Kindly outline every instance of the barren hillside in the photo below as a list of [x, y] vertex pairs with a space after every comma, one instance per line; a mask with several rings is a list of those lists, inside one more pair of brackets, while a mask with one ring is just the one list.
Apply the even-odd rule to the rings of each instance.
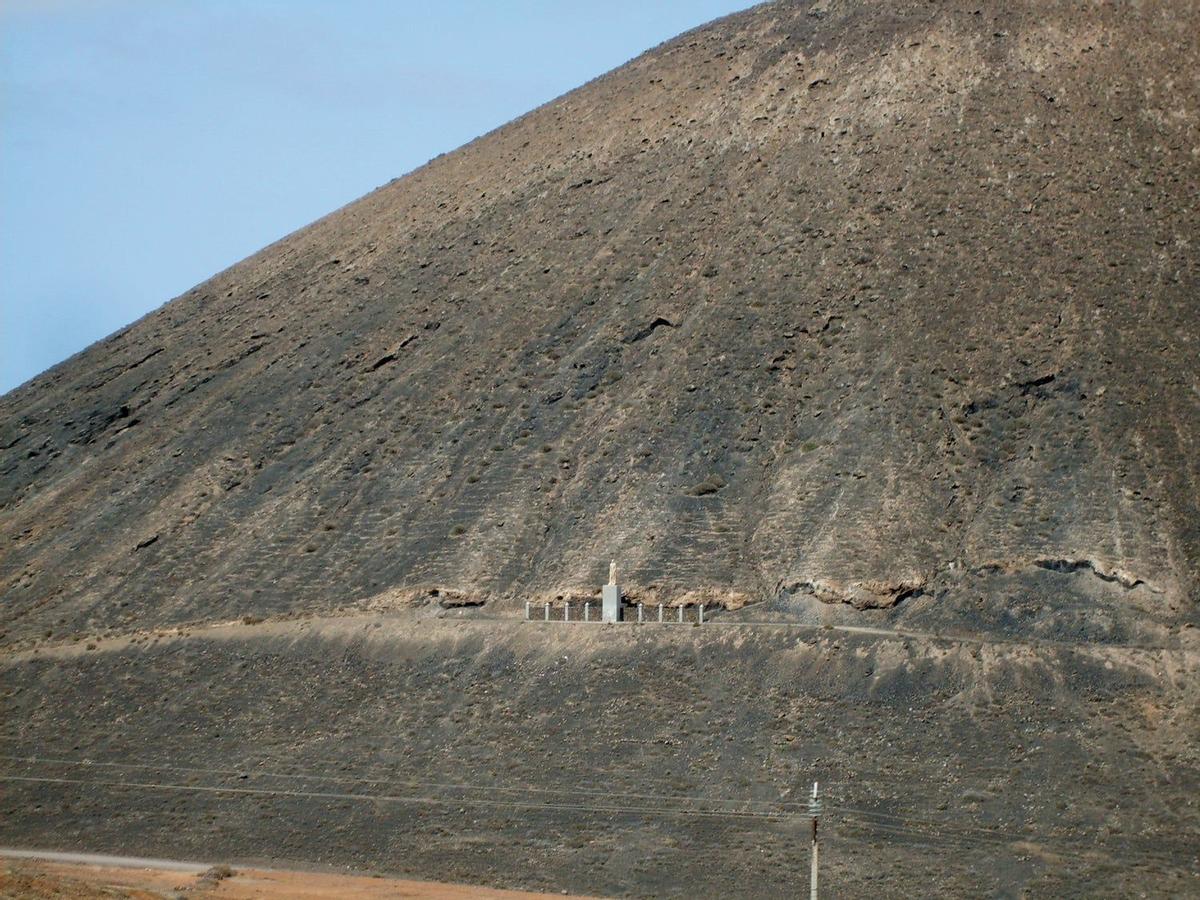
[[[419, 727], [393, 747], [384, 722], [408, 714], [435, 732], [451, 710], [482, 730], [472, 748], [438, 744], [460, 767], [522, 753], [503, 711], [538, 718], [527, 683], [550, 662], [511, 633], [524, 602], [592, 596], [615, 557], [632, 600], [725, 607], [724, 622], [867, 625], [925, 637], [812, 639], [811, 651], [725, 635], [696, 675], [688, 642], [621, 649], [639, 675], [619, 678], [625, 696], [674, 697], [659, 737], [705, 748], [723, 796], [777, 792], [811, 762], [858, 748], [857, 770], [905, 774], [905, 801], [871, 809], [958, 817], [958, 826], [1023, 820], [1016, 792], [1045, 785], [1129, 810], [1120, 778], [1141, 783], [1146, 833], [1196, 834], [1195, 624], [1200, 621], [1200, 50], [1200, 6], [1187, 0], [1128, 3], [788, 1], [765, 4], [687, 34], [289, 236], [0, 399], [0, 642], [8, 646], [8, 738], [32, 755], [44, 745], [95, 751], [97, 692], [123, 679], [167, 710], [155, 719], [144, 696], [111, 696], [112, 759], [222, 720], [212, 752], [236, 760], [265, 741], [280, 760], [342, 732], [319, 671], [323, 659], [352, 684], [403, 684], [408, 694], [352, 696], [366, 744], [346, 738], [347, 767], [393, 753], [430, 781], [445, 763]], [[362, 865], [422, 845], [407, 872], [595, 892], [654, 893], [680, 887], [621, 866], [582, 876], [564, 861], [526, 882], [518, 861], [540, 837], [507, 831], [511, 854], [439, 868], [436, 834], [415, 830], [386, 850], [350, 842], [342, 854]], [[1058, 893], [1081, 871], [1047, 857], [1044, 870], [998, 859], [947, 877], [946, 891], [971, 893], [972, 871], [1001, 893], [1012, 879]], [[379, 620], [378, 646], [274, 635], [256, 644], [260, 618], [321, 622], [333, 615]], [[592, 670], [563, 647], [562, 696], [584, 698], [561, 727], [566, 734], [615, 701], [592, 684]], [[798, 728], [805, 695], [834, 709], [791, 769], [764, 749]], [[183, 825], [148, 819], [158, 853], [207, 846], [189, 810]], [[294, 843], [275, 834], [272, 852], [306, 860], [326, 846], [318, 827], [298, 824]], [[637, 737], [637, 718], [615, 717], [612, 732], [575, 735], [611, 755]], [[210, 647], [203, 628], [245, 619], [243, 658]], [[432, 616], [438, 605], [472, 605], [471, 640], [450, 637]], [[73, 832], [70, 813], [9, 825], [50, 841]], [[746, 707], [736, 727], [692, 702], [708, 690]], [[1069, 845], [1089, 828], [1130, 828], [1112, 808], [1080, 813]], [[285, 716], [289, 685], [310, 687], [309, 726]], [[1012, 804], [991, 819], [961, 807], [964, 790]], [[148, 636], [182, 625], [202, 629], [169, 653]], [[1017, 763], [1046, 728], [1060, 740], [1037, 765]], [[30, 653], [77, 641], [100, 646], [49, 662]], [[422, 627], [447, 656], [420, 670]], [[571, 785], [523, 758], [526, 783]], [[871, 894], [870, 879], [847, 867], [844, 895]], [[743, 853], [708, 883], [741, 885]], [[240, 847], [255, 833], [250, 813], [230, 826]], [[925, 779], [946, 785], [942, 799], [911, 793]], [[203, 698], [231, 689], [227, 720]], [[896, 876], [917, 878], [922, 866], [899, 853]], [[915, 707], [939, 722], [926, 735], [906, 711]], [[201, 768], [207, 752], [185, 740], [178, 751]], [[900, 802], [877, 784], [860, 802]], [[1192, 864], [1167, 849], [1171, 879]], [[741, 762], [718, 754], [724, 727]], [[756, 678], [783, 693], [755, 698]], [[12, 811], [34, 802], [15, 787]]]
[[763, 599], [796, 589], [859, 605], [886, 606], [917, 590], [944, 592], [951, 609], [999, 577], [1066, 568], [1086, 572], [1078, 587], [1153, 623], [1175, 621], [1195, 597], [1200, 536], [1197, 254], [1200, 179], [1195, 5], [956, 4], [772, 3], [687, 35], [281, 241], [5, 397], [0, 408], [5, 610], [11, 636], [339, 605], [389, 591], [447, 586], [497, 597], [593, 588], [615, 555], [633, 586], [670, 597], [703, 587]]

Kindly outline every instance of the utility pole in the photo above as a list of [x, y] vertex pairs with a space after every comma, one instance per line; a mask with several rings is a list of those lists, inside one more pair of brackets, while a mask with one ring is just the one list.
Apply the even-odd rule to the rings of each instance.
[[810, 879], [810, 900], [818, 900], [818, 821], [821, 811], [821, 803], [818, 792], [818, 782], [814, 781], [809, 806], [812, 828], [811, 874]]

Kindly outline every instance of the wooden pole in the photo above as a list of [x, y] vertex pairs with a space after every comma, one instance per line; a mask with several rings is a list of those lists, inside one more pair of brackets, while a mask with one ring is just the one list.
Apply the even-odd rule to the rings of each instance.
[[810, 900], [818, 900], [818, 875], [819, 869], [818, 856], [819, 852], [818, 833], [818, 820], [821, 806], [818, 794], [818, 783], [814, 781], [810, 803], [812, 839], [810, 886]]

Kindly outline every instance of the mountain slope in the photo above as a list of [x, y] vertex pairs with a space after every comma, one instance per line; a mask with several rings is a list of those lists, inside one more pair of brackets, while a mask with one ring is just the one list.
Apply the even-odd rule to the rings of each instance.
[[1149, 3], [1135, 16], [1120, 5], [772, 3], [690, 33], [276, 243], [0, 400], [0, 589], [9, 639], [331, 607], [447, 587], [491, 599], [591, 591], [615, 556], [634, 595], [671, 602], [694, 590], [719, 603], [807, 596], [856, 608], [907, 607], [928, 621], [1008, 628], [1008, 611], [1049, 593], [1059, 598], [1014, 628], [1055, 633], [1058, 612], [1103, 610], [1118, 631], [1168, 628], [1194, 615], [1200, 566], [1200, 389], [1197, 384], [1198, 87], [1195, 4]]
[[[280, 241], [0, 400], [0, 843], [267, 865], [277, 861], [611, 896], [792, 896], [807, 884], [810, 785], [822, 784], [822, 888], [837, 896], [1193, 896], [1200, 867], [1200, 604], [1200, 327], [1196, 235], [1200, 233], [1200, 5], [1186, 4], [825, 2], [767, 4], [689, 33]], [[522, 603], [593, 596], [614, 557], [631, 599], [708, 607], [639, 626], [566, 623], [561, 608], [523, 622]]]

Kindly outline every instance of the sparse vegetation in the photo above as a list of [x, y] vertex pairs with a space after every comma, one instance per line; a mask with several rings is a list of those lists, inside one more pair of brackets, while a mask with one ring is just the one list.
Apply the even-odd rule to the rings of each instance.
[[694, 485], [689, 489], [689, 493], [695, 496], [705, 496], [714, 494], [721, 490], [726, 484], [723, 478], [716, 474], [711, 474], [700, 482]]

